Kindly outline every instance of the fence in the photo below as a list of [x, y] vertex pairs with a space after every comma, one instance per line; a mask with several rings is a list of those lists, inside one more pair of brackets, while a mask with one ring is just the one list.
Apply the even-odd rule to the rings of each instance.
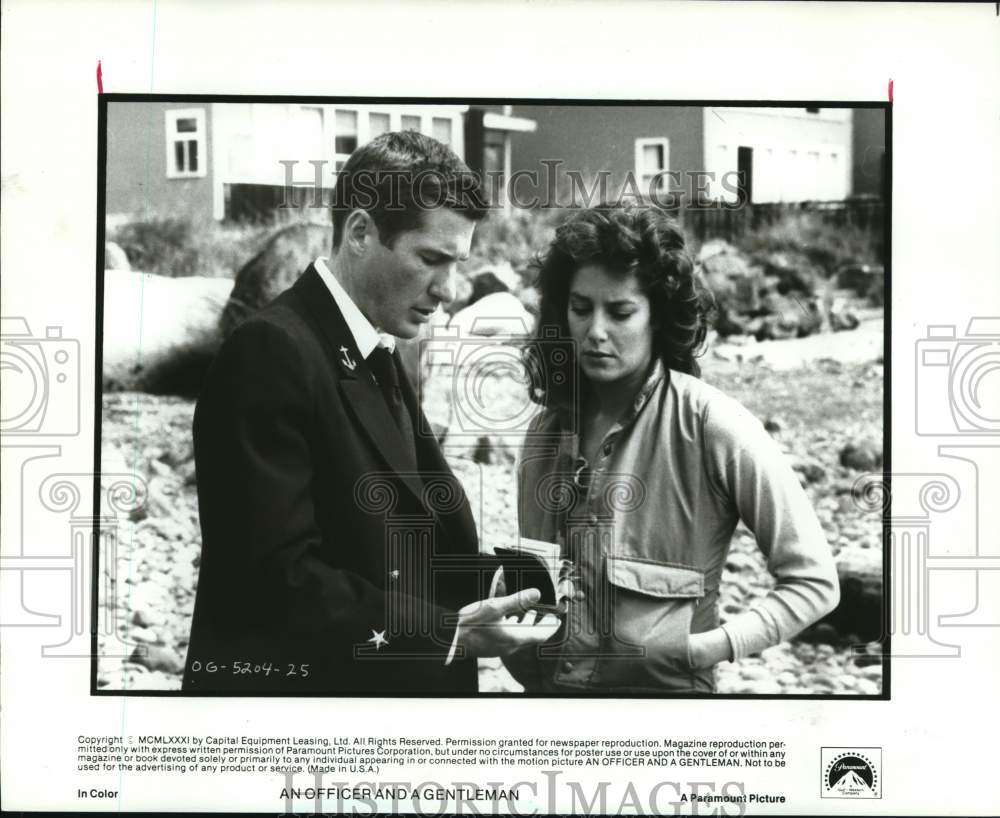
[[823, 222], [836, 226], [853, 226], [879, 236], [883, 228], [884, 205], [881, 199], [860, 198], [840, 201], [812, 201], [789, 203], [759, 203], [739, 208], [726, 206], [715, 203], [704, 207], [689, 206], [679, 211], [678, 216], [688, 236], [696, 239], [700, 242], [708, 239], [719, 238], [731, 241], [746, 233], [780, 221], [791, 215], [804, 214], [816, 214]]

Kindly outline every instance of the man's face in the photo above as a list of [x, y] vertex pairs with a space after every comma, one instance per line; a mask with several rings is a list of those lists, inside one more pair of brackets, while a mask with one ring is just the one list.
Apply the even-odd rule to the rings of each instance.
[[446, 305], [454, 299], [454, 278], [458, 262], [468, 258], [475, 225], [474, 221], [451, 209], [442, 207], [424, 212], [419, 227], [398, 234], [391, 248], [381, 243], [376, 234], [357, 280], [359, 306], [373, 324], [382, 331], [404, 339], [415, 337], [439, 305]]

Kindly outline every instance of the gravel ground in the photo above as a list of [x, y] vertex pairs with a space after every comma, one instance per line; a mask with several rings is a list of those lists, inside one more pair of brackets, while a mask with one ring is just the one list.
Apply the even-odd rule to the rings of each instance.
[[[119, 524], [116, 566], [102, 566], [107, 575], [101, 605], [114, 610], [118, 637], [102, 637], [97, 687], [114, 689], [179, 690], [197, 579], [200, 539], [190, 433], [193, 403], [185, 399], [119, 392], [104, 397], [103, 473], [137, 474], [148, 481], [149, 497], [145, 508]], [[710, 352], [704, 362], [706, 379], [741, 401], [773, 427], [773, 434], [789, 455], [817, 511], [835, 555], [846, 549], [880, 549], [881, 521], [877, 515], [863, 514], [851, 501], [850, 488], [858, 473], [841, 465], [839, 455], [846, 443], [871, 440], [872, 430], [881, 430], [883, 373], [881, 363], [823, 359], [779, 372], [764, 361]], [[881, 689], [881, 668], [876, 657], [851, 650], [858, 637], [819, 630], [808, 642], [783, 643], [735, 663], [724, 663], [716, 669], [718, 692], [766, 694], [878, 694]], [[469, 494], [487, 550], [515, 535], [513, 468], [509, 464], [483, 465], [464, 460], [453, 463]], [[773, 583], [752, 535], [741, 526], [735, 533], [721, 588], [720, 610], [723, 618], [744, 611], [755, 599], [766, 594]], [[511, 691], [520, 689], [496, 659], [481, 662], [480, 690]]]

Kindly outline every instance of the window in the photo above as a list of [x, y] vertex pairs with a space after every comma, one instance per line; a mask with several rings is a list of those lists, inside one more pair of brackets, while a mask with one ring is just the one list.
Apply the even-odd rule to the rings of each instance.
[[325, 158], [323, 139], [324, 123], [324, 113], [322, 108], [316, 107], [301, 106], [297, 111], [293, 123], [297, 145], [298, 154], [295, 158], [302, 162], [308, 162]]
[[401, 118], [401, 130], [406, 131], [406, 130], [421, 131], [421, 117], [413, 115], [403, 115]]
[[369, 114], [369, 138], [372, 139], [390, 131], [391, 129], [391, 119], [389, 113], [376, 113], [374, 112]]
[[432, 137], [446, 145], [451, 145], [452, 139], [452, 121], [450, 118], [432, 117]]
[[335, 120], [335, 153], [349, 155], [358, 147], [358, 115], [356, 111], [337, 109]]
[[[664, 173], [669, 169], [669, 139], [658, 137], [656, 138], [640, 138], [635, 140], [635, 172], [640, 192], [646, 195], [652, 192], [665, 192], [668, 187], [668, 180]], [[651, 183], [655, 187], [651, 190]]]
[[165, 112], [166, 122], [166, 178], [192, 178], [205, 177], [207, 172], [206, 130], [204, 109], [174, 109]]

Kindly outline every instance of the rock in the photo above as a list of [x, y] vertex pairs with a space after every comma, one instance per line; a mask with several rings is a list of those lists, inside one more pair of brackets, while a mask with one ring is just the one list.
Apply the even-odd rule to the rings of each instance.
[[132, 622], [142, 628], [147, 628], [157, 626], [161, 626], [166, 623], [166, 616], [161, 612], [154, 609], [146, 608], [134, 609], [132, 616]]
[[859, 680], [854, 676], [847, 674], [842, 674], [836, 677], [836, 681], [839, 686], [844, 688], [851, 689], [856, 688]]
[[788, 425], [780, 416], [770, 416], [764, 420], [764, 426], [765, 430], [772, 434], [780, 432]]
[[135, 626], [127, 626], [122, 629], [122, 635], [126, 642], [141, 643], [155, 643], [159, 642], [159, 635], [154, 631], [146, 628]]
[[103, 381], [105, 391], [134, 390], [162, 394], [195, 394], [222, 339], [218, 331], [218, 321], [233, 285], [229, 279], [200, 277], [168, 278], [143, 273], [108, 270], [105, 275], [104, 314], [114, 319], [105, 321], [103, 344]]
[[760, 652], [760, 657], [765, 663], [770, 664], [779, 661], [787, 661], [790, 657], [790, 651], [786, 643], [769, 647]]
[[736, 572], [741, 571], [756, 571], [758, 568], [758, 561], [748, 554], [742, 553], [736, 551], [732, 551], [727, 555], [725, 566], [728, 570]]
[[[170, 674], [179, 674], [183, 672], [183, 661], [173, 649], [167, 647], [151, 645], [143, 645], [136, 648], [132, 654], [129, 661], [142, 666], [152, 671], [160, 671]], [[144, 679], [141, 687], [146, 688], [155, 686]]]
[[507, 292], [495, 292], [481, 298], [453, 315], [448, 324], [449, 331], [457, 333], [458, 342], [470, 338], [474, 340], [484, 337], [503, 336], [509, 338], [526, 337], [534, 330], [534, 318], [514, 294]]
[[105, 246], [105, 256], [104, 265], [106, 270], [129, 271], [132, 269], [125, 251], [117, 243], [110, 241], [106, 241]]
[[881, 467], [883, 455], [881, 444], [870, 441], [857, 441], [846, 444], [840, 452], [839, 459], [842, 466], [858, 471], [873, 471]]
[[762, 307], [768, 311], [754, 331], [757, 341], [776, 340], [805, 337], [823, 330], [825, 316], [819, 298], [802, 295], [789, 295], [769, 294], [763, 300]]
[[180, 478], [185, 486], [194, 487], [197, 485], [196, 470], [196, 465], [193, 459], [180, 465], [177, 470], [178, 477]]
[[804, 663], [811, 663], [815, 658], [816, 653], [814, 647], [807, 643], [794, 643], [792, 649], [793, 653]]
[[842, 331], [855, 329], [860, 325], [860, 321], [855, 313], [845, 308], [839, 310], [831, 311], [829, 318], [832, 331]]
[[814, 294], [822, 286], [823, 280], [822, 271], [805, 255], [792, 252], [773, 252], [757, 260], [763, 264], [764, 272], [766, 276], [778, 278], [778, 291], [783, 294], [794, 291], [810, 295]]
[[823, 481], [826, 476], [826, 471], [819, 463], [813, 460], [797, 459], [792, 463], [793, 470], [802, 474], [807, 483], [817, 483]]
[[852, 634], [863, 642], [881, 637], [883, 572], [881, 548], [846, 547], [835, 556], [840, 586], [840, 605], [812, 629], [813, 633], [821, 632], [819, 628], [823, 625], [839, 634]]
[[782, 671], [777, 677], [777, 682], [785, 686], [797, 685], [799, 681], [799, 677], [794, 672], [788, 671]]
[[470, 277], [470, 293], [463, 307], [468, 307], [487, 296], [496, 293], [510, 292], [513, 288], [491, 270], [484, 270]]
[[881, 663], [878, 664], [868, 665], [858, 668], [857, 673], [858, 676], [865, 679], [881, 682], [882, 676], [882, 670]]
[[880, 695], [882, 691], [881, 689], [881, 685], [872, 680], [864, 678], [855, 678], [855, 687], [858, 693], [865, 695]]
[[825, 675], [813, 672], [803, 674], [800, 678], [800, 682], [803, 686], [814, 689], [820, 688], [824, 688], [828, 691], [832, 691], [835, 685], [832, 679]]
[[263, 249], [237, 272], [230, 296], [222, 311], [219, 326], [222, 337], [227, 337], [237, 325], [268, 303], [294, 283], [310, 263], [320, 256], [328, 256], [331, 247], [332, 229], [324, 225], [302, 223], [283, 228], [269, 238]]
[[[723, 306], [718, 309], [717, 317], [714, 324], [714, 328], [720, 337], [727, 338], [744, 336], [748, 331], [748, 322], [736, 313], [729, 305]], [[720, 351], [714, 350], [717, 357], [728, 360]]]
[[873, 273], [867, 289], [864, 294], [870, 305], [878, 307], [884, 306], [885, 292], [884, 267], [878, 266]]
[[737, 315], [757, 312], [760, 308], [759, 294], [764, 285], [760, 268], [750, 266], [747, 261], [736, 249], [726, 245], [709, 243], [702, 247], [703, 255], [708, 247], [710, 254], [700, 259], [702, 274], [705, 284], [714, 296], [721, 314], [727, 311]]
[[774, 675], [770, 669], [762, 665], [743, 665], [740, 672], [742, 677], [749, 680], [768, 680], [772, 679]]
[[771, 695], [782, 694], [784, 690], [781, 685], [772, 679], [758, 679], [741, 685], [733, 692], [746, 695]]
[[836, 282], [839, 288], [852, 290], [859, 296], [865, 297], [869, 295], [876, 284], [880, 293], [884, 282], [884, 267], [880, 265], [856, 264], [850, 264], [842, 267], [837, 271]]

